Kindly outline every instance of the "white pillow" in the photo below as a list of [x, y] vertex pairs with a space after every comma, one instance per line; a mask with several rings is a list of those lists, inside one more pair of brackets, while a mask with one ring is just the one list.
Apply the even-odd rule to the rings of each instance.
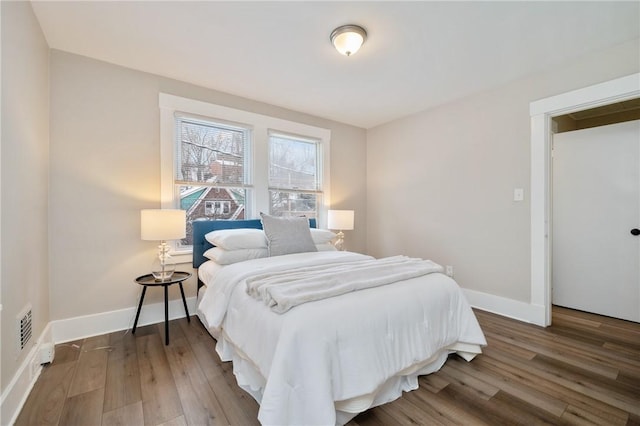
[[321, 244], [316, 244], [316, 247], [318, 251], [335, 251], [337, 250], [335, 246], [333, 244], [329, 243], [323, 243]]
[[337, 235], [331, 231], [323, 229], [310, 228], [311, 235], [313, 240], [316, 245], [328, 243], [334, 239]]
[[263, 229], [268, 242], [269, 256], [276, 256], [294, 253], [313, 252], [317, 251], [311, 235], [308, 218], [304, 217], [277, 217], [268, 215], [261, 213]]
[[245, 249], [229, 250], [225, 250], [219, 247], [214, 247], [207, 250], [204, 254], [205, 257], [221, 265], [226, 265], [248, 260], [266, 257], [268, 257], [268, 252], [267, 248]]
[[205, 239], [213, 245], [226, 250], [252, 249], [267, 248], [267, 240], [263, 231], [259, 229], [242, 228], [240, 229], [232, 229], [218, 230], [210, 232], [205, 235]]

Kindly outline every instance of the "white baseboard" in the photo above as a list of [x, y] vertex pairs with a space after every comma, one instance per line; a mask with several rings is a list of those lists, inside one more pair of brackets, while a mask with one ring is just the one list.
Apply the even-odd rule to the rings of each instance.
[[[119, 310], [49, 322], [43, 332], [28, 354], [11, 381], [2, 394], [0, 401], [0, 425], [13, 425], [42, 370], [40, 363], [40, 348], [45, 343], [62, 343], [112, 332], [129, 329], [133, 326], [137, 307]], [[164, 321], [164, 303], [154, 303], [156, 304], [143, 305], [137, 327]], [[169, 320], [185, 317], [182, 298], [169, 301]], [[196, 310], [196, 297], [186, 298], [189, 313], [193, 315]]]
[[[53, 340], [56, 344], [132, 328], [137, 308], [133, 307], [120, 310], [106, 312], [61, 320], [51, 321]], [[164, 302], [152, 304], [143, 304], [137, 326], [139, 327], [150, 324], [164, 322]], [[185, 317], [182, 299], [169, 300], [169, 320]], [[191, 297], [186, 299], [190, 315], [194, 315], [196, 310], [196, 297]]]
[[507, 317], [541, 326], [545, 326], [545, 313], [544, 306], [531, 304], [515, 300], [489, 294], [467, 289], [462, 289], [468, 301], [473, 307]]
[[[0, 424], [13, 424], [17, 417], [41, 371], [38, 361], [39, 351], [42, 344], [52, 342], [57, 344], [117, 331], [125, 330], [132, 327], [137, 307], [54, 321], [49, 323], [7, 387], [2, 395], [0, 410], [1, 415]], [[544, 326], [544, 307], [463, 288], [467, 300], [473, 307], [522, 321]], [[164, 321], [164, 302], [147, 305], [143, 305], [137, 326], [159, 323]], [[182, 299], [176, 299], [169, 302], [169, 320], [185, 317]], [[196, 297], [187, 298], [187, 305], [191, 315], [196, 313]]]
[[10, 382], [2, 394], [0, 401], [0, 424], [5, 425], [10, 425], [14, 424], [21, 410], [42, 370], [39, 357], [40, 349], [43, 344], [52, 342], [51, 328], [49, 322], [23, 361]]

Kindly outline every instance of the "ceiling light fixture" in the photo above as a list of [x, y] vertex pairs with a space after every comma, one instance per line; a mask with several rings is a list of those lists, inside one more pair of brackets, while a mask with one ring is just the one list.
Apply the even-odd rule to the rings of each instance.
[[364, 28], [356, 25], [345, 25], [337, 28], [330, 34], [330, 39], [335, 48], [343, 55], [350, 56], [358, 51], [366, 39], [367, 34]]

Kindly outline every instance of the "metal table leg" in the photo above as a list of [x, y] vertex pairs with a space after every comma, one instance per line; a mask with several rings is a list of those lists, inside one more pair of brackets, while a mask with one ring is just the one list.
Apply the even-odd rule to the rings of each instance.
[[184, 293], [183, 288], [182, 282], [180, 282], [179, 285], [182, 297], [185, 312], [188, 322], [190, 322], [190, 316], [188, 311], [187, 304]]
[[138, 321], [146, 291], [147, 287], [148, 286], [142, 286], [142, 292], [141, 296], [134, 323], [132, 331], [132, 334], [135, 334], [136, 329]]
[[169, 346], [169, 336], [168, 315], [168, 285], [164, 285], [164, 289], [165, 309], [165, 344]]

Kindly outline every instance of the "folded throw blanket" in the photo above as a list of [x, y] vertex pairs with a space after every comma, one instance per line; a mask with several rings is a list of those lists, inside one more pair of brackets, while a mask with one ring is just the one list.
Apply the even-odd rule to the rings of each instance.
[[395, 256], [386, 258], [317, 266], [262, 274], [251, 277], [246, 280], [247, 293], [258, 300], [263, 300], [274, 312], [283, 313], [300, 304], [332, 297], [359, 290], [375, 287], [413, 278], [435, 272], [443, 272], [443, 267], [431, 261], [401, 256]]

